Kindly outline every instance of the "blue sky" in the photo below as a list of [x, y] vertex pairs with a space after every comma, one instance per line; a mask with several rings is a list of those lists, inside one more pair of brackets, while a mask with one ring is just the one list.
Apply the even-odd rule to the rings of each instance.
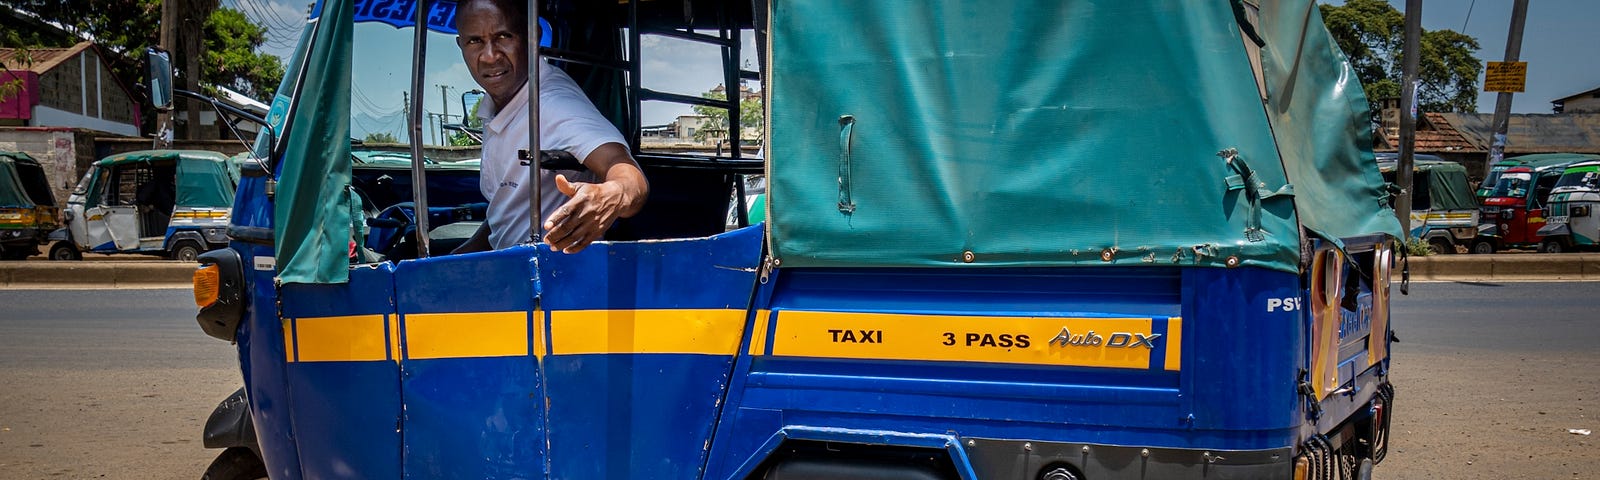
[[[1551, 113], [1550, 100], [1600, 87], [1600, 18], [1600, 0], [1530, 0], [1519, 59], [1528, 62], [1526, 92], [1513, 95], [1512, 113]], [[1429, 30], [1450, 29], [1476, 37], [1481, 48], [1476, 55], [1484, 62], [1501, 61], [1504, 56], [1513, 0], [1430, 0], [1423, 3], [1422, 28]], [[1484, 113], [1493, 113], [1497, 93], [1479, 93], [1478, 110]], [[1389, 0], [1396, 9], [1404, 11], [1405, 0]]]

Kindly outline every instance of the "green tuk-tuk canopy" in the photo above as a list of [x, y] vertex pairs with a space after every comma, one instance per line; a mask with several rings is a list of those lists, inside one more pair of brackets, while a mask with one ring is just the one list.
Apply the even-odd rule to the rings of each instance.
[[30, 197], [22, 172], [18, 168], [17, 163], [31, 163], [37, 167], [37, 162], [24, 152], [0, 151], [0, 207], [13, 208], [32, 208], [39, 204]]
[[1562, 167], [1576, 162], [1600, 160], [1600, 155], [1569, 153], [1548, 153], [1544, 154], [1531, 154], [1514, 157], [1506, 160], [1521, 162], [1519, 166], [1525, 166], [1535, 170], [1558, 166]]
[[182, 206], [223, 208], [232, 206], [238, 174], [231, 172], [228, 157], [216, 152], [195, 150], [152, 150], [130, 152], [114, 155], [101, 160], [95, 164], [102, 168], [141, 163], [160, 163], [171, 162], [176, 164], [176, 204]]
[[[769, 240], [782, 266], [1107, 265], [1248, 265], [1298, 272], [1300, 226], [1331, 240], [1384, 233], [1399, 237], [1398, 221], [1381, 200], [1382, 179], [1373, 164], [1366, 100], [1346, 59], [1324, 29], [1313, 1], [1267, 2], [1259, 11], [1245, 3], [1180, 1], [932, 0], [777, 0], [772, 3], [769, 156]], [[1246, 25], [1264, 42], [1258, 46], [1240, 27]]]
[[[1478, 204], [1470, 187], [1466, 168], [1459, 163], [1442, 160], [1437, 157], [1425, 158], [1419, 154], [1413, 161], [1413, 171], [1426, 177], [1431, 209], [1438, 210], [1468, 210], [1478, 208]], [[1380, 171], [1388, 175], [1399, 167], [1396, 162], [1379, 160]]]

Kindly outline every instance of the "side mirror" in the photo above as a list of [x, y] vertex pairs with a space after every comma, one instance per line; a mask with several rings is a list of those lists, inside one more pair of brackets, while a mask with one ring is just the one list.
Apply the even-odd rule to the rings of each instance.
[[161, 111], [166, 111], [172, 108], [174, 92], [172, 80], [172, 69], [169, 55], [166, 51], [152, 47], [146, 49], [145, 56], [146, 75], [148, 84], [150, 101], [154, 108]]
[[466, 125], [472, 125], [468, 119], [476, 112], [474, 110], [486, 94], [486, 92], [477, 89], [473, 89], [463, 93], [461, 97], [463, 117], [461, 124]]

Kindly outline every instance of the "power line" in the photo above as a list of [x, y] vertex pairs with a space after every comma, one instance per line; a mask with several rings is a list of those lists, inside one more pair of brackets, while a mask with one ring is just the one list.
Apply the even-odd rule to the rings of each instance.
[[1466, 28], [1470, 19], [1471, 14], [1476, 0], [1472, 0], [1467, 11], [1460, 33], [1466, 34]]

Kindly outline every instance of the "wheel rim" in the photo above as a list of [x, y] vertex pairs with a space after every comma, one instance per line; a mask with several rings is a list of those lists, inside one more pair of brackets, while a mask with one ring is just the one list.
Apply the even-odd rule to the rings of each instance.
[[192, 262], [196, 261], [198, 254], [197, 250], [191, 247], [183, 247], [178, 250], [178, 254], [176, 256], [179, 261]]

